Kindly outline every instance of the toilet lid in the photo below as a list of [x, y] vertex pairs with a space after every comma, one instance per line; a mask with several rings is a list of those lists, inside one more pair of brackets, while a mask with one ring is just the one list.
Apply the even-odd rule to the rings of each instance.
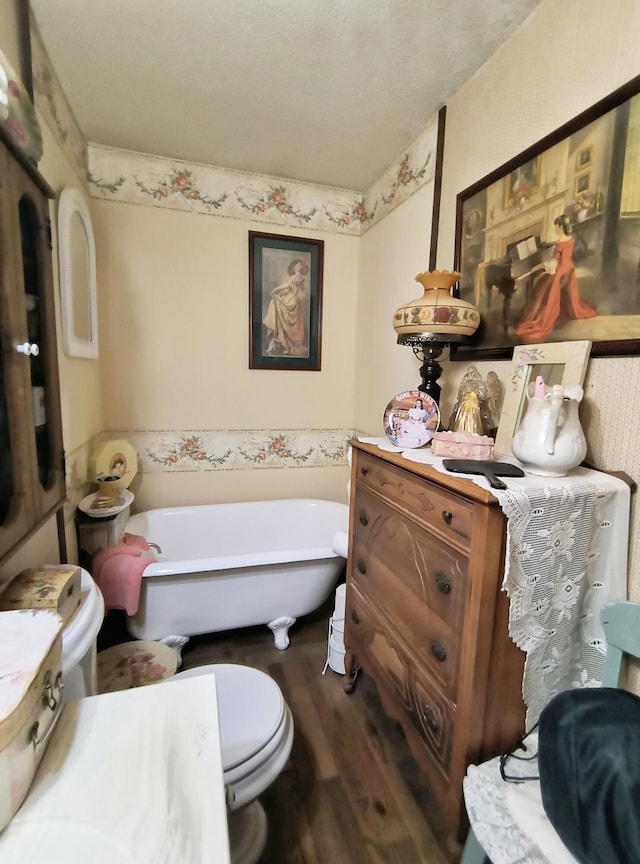
[[284, 699], [276, 682], [266, 674], [254, 668], [235, 664], [215, 664], [196, 668], [182, 672], [173, 679], [198, 674], [214, 673], [216, 678], [223, 771], [228, 771], [245, 762], [265, 747], [279, 729], [283, 721], [285, 709]]

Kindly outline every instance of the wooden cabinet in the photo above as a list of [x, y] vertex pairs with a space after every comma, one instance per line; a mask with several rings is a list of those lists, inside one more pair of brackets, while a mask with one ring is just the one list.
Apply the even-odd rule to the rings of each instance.
[[35, 169], [0, 138], [0, 526], [0, 560], [4, 559], [61, 506], [65, 494], [51, 249], [51, 237], [48, 202], [53, 193]]
[[453, 850], [467, 831], [461, 786], [467, 764], [480, 762], [511, 747], [523, 733], [525, 711], [521, 695], [524, 656], [508, 637], [508, 598], [502, 590], [506, 528], [499, 502], [479, 486], [354, 440], [353, 451], [345, 632], [347, 677], [345, 688], [350, 691], [358, 667], [373, 679], [385, 710], [401, 724], [412, 752], [427, 777], [433, 798], [433, 832]]

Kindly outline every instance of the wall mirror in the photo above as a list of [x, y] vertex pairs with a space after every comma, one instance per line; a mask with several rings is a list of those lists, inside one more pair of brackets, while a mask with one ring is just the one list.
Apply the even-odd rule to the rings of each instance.
[[94, 239], [90, 215], [85, 199], [77, 188], [65, 187], [60, 196], [58, 208], [58, 239], [63, 347], [68, 357], [96, 358], [98, 354], [96, 269]]

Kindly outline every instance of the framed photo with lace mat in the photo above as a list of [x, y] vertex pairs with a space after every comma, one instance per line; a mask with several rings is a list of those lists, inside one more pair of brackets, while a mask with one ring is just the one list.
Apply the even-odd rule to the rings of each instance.
[[511, 443], [515, 432], [521, 421], [527, 406], [526, 393], [528, 385], [541, 375], [547, 386], [573, 384], [582, 385], [588, 364], [591, 346], [591, 341], [577, 341], [517, 346], [513, 349], [513, 359], [508, 379], [505, 385], [505, 395], [495, 442], [495, 457], [512, 455]]

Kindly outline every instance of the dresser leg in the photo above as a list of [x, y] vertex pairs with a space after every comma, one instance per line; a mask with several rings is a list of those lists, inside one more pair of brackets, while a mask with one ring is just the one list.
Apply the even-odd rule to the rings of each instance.
[[355, 686], [356, 678], [360, 668], [356, 661], [355, 655], [350, 652], [346, 652], [345, 657], [345, 672], [343, 688], [346, 694], [351, 694]]

